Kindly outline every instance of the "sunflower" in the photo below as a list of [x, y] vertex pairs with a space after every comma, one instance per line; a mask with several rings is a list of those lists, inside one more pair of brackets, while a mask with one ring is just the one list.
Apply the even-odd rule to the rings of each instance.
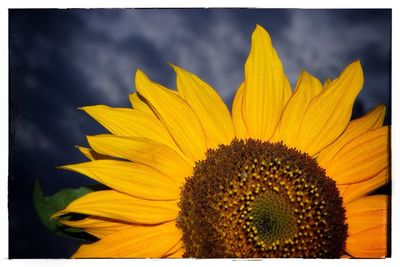
[[[87, 137], [90, 148], [78, 147], [91, 161], [61, 167], [85, 175], [105, 185], [108, 189], [89, 193], [73, 201], [64, 209], [52, 215], [65, 225], [80, 228], [98, 238], [97, 242], [82, 245], [72, 257], [79, 258], [129, 258], [194, 257], [199, 258], [240, 257], [276, 257], [331, 258], [346, 257], [377, 258], [386, 256], [388, 196], [369, 193], [388, 182], [388, 126], [382, 126], [386, 108], [380, 104], [362, 117], [350, 121], [354, 102], [363, 85], [363, 74], [360, 62], [356, 61], [345, 68], [338, 78], [323, 83], [303, 70], [293, 92], [268, 34], [261, 26], [257, 26], [252, 35], [251, 49], [245, 65], [244, 81], [235, 94], [231, 114], [219, 95], [205, 82], [193, 74], [172, 64], [177, 76], [177, 92], [152, 81], [140, 70], [136, 71], [135, 82], [137, 91], [129, 96], [133, 108], [114, 108], [102, 105], [81, 108], [111, 133]], [[85, 219], [68, 220], [65, 214], [83, 214]]]

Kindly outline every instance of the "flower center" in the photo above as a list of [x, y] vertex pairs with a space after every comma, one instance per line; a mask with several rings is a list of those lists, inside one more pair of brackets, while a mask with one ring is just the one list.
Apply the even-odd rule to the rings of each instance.
[[180, 211], [176, 225], [182, 230], [186, 257], [207, 258], [234, 257], [275, 257], [336, 258], [342, 256], [347, 233], [347, 226], [345, 222], [345, 210], [334, 181], [325, 175], [325, 171], [309, 155], [287, 147], [281, 143], [271, 143], [251, 139], [244, 141], [234, 139], [230, 145], [222, 145], [217, 149], [208, 151], [206, 159], [196, 163], [193, 176], [187, 178], [181, 192]]
[[286, 198], [275, 192], [267, 191], [256, 197], [250, 207], [246, 208], [249, 210], [248, 216], [244, 216], [246, 223], [249, 222], [249, 229], [254, 234], [249, 237], [256, 242], [259, 238], [261, 244], [271, 244], [275, 242], [284, 242], [293, 236], [296, 231], [296, 216], [294, 212]]

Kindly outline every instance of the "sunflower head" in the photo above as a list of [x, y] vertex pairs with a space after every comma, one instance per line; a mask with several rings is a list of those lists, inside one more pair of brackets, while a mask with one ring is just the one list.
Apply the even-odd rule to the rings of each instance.
[[217, 150], [208, 150], [206, 159], [196, 163], [193, 176], [187, 179], [184, 187], [181, 192], [180, 211], [178, 218], [178, 226], [183, 230], [183, 239], [186, 251], [185, 255], [189, 257], [337, 257], [342, 254], [347, 233], [342, 202], [334, 181], [325, 175], [325, 171], [318, 166], [317, 162], [306, 154], [290, 148], [281, 143], [262, 142], [258, 140], [249, 139], [245, 140], [233, 140], [231, 144], [220, 146]]

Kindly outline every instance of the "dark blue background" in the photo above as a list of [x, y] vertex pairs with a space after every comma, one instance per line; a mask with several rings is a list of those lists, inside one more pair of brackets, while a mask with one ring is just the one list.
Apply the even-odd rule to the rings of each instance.
[[347, 10], [211, 9], [126, 9], [94, 10], [9, 10], [10, 40], [10, 89], [9, 222], [9, 258], [67, 258], [78, 248], [79, 242], [54, 235], [42, 225], [34, 211], [32, 197], [34, 181], [39, 177], [46, 195], [50, 195], [65, 187], [76, 187], [94, 182], [83, 176], [58, 169], [54, 167], [86, 160], [73, 146], [86, 144], [85, 135], [103, 133], [103, 129], [76, 107], [96, 104], [129, 107], [128, 94], [134, 91], [133, 76], [136, 69], [141, 68], [153, 79], [170, 87], [175, 88], [174, 75], [167, 62], [179, 65], [199, 75], [219, 91], [226, 103], [230, 106], [235, 91], [243, 78], [243, 66], [249, 50], [251, 34], [257, 22], [268, 30], [284, 65], [293, 87], [302, 68], [323, 80], [327, 77], [335, 78], [344, 67], [356, 59], [360, 59], [364, 70], [365, 81], [364, 88], [356, 103], [353, 116], [357, 117], [383, 102], [388, 108], [385, 124], [390, 123], [391, 10]]

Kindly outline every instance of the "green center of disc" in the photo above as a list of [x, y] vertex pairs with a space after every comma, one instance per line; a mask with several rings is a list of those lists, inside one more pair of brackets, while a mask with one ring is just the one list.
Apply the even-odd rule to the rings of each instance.
[[297, 226], [296, 223], [296, 217], [288, 201], [288, 199], [277, 193], [269, 191], [258, 196], [254, 201], [252, 205], [251, 211], [246, 219], [251, 222], [249, 224], [255, 227], [253, 236], [258, 236], [264, 243], [269, 244], [283, 242], [291, 237], [295, 234]]

